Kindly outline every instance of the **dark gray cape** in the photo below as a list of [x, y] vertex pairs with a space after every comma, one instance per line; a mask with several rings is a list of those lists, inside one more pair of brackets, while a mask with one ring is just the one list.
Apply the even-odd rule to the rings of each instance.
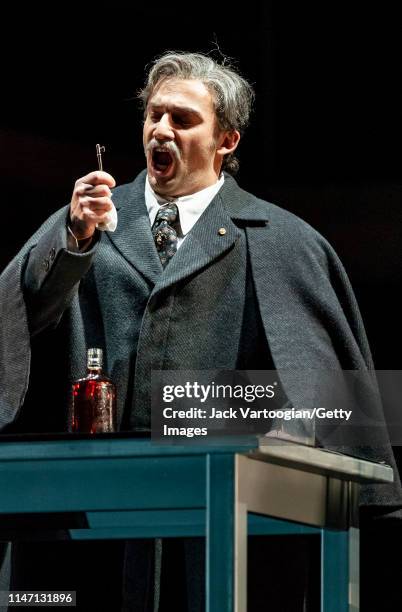
[[[216, 263], [232, 249], [242, 232], [247, 236], [247, 245], [255, 289], [264, 329], [275, 366], [281, 373], [281, 381], [288, 397], [295, 406], [302, 405], [304, 400], [300, 373], [309, 370], [350, 370], [369, 371], [373, 369], [372, 359], [358, 307], [345, 271], [333, 249], [324, 238], [306, 223], [287, 211], [243, 191], [231, 177], [226, 176], [224, 185], [180, 248], [193, 256], [185, 272], [172, 260], [162, 277], [157, 254], [150, 251], [150, 229], [144, 201], [144, 171], [133, 183], [115, 188], [113, 197], [119, 216], [119, 224], [115, 234], [101, 235], [101, 241], [111, 243], [117, 255], [135, 268], [151, 286], [151, 298], [159, 295], [184, 277], [194, 277], [203, 267]], [[64, 358], [68, 361], [72, 380], [83, 373], [85, 355], [84, 317], [78, 295], [79, 281], [97, 261], [97, 246], [84, 255], [67, 253], [65, 230], [68, 206], [50, 216], [0, 276], [0, 427], [5, 428], [16, 419], [24, 403], [30, 380], [32, 343], [22, 285], [22, 279], [27, 257], [32, 248], [36, 245], [38, 266], [35, 283], [40, 287], [50, 278], [57, 278], [57, 290], [61, 296], [54, 315], [51, 303], [43, 304], [43, 312], [52, 318], [56, 334], [61, 320], [70, 335]], [[370, 459], [385, 461], [395, 467], [385, 425], [376, 431], [376, 439], [364, 434], [360, 444], [353, 449], [347, 448]], [[393, 486], [383, 485], [367, 488], [364, 499], [366, 504], [391, 508], [401, 507], [402, 498], [399, 483]], [[382, 421], [381, 406], [370, 398], [368, 405], [369, 416]], [[35, 367], [35, 376], [46, 373], [46, 362]], [[217, 235], [216, 227], [225, 227], [227, 231], [224, 237]], [[371, 391], [375, 394], [375, 382], [373, 378]], [[52, 331], [46, 330], [47, 337], [51, 339]]]

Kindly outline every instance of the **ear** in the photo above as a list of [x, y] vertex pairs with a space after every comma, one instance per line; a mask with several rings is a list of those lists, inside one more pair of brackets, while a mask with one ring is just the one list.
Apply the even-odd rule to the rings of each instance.
[[224, 156], [233, 152], [237, 147], [240, 140], [240, 133], [236, 129], [232, 131], [226, 132], [221, 133], [219, 138], [218, 143], [217, 153]]

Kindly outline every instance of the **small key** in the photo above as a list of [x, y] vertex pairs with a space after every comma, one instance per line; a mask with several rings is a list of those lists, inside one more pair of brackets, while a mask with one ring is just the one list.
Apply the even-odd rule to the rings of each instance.
[[99, 170], [102, 171], [103, 171], [102, 158], [102, 153], [106, 152], [105, 151], [105, 147], [100, 145], [101, 144], [97, 144], [96, 147], [96, 151], [98, 162]]

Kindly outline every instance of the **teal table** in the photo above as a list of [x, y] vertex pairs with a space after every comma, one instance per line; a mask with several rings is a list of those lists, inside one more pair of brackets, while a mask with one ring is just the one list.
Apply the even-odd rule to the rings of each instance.
[[357, 502], [360, 483], [366, 482], [391, 482], [393, 476], [391, 467], [296, 444], [284, 443], [274, 439], [251, 437], [213, 445], [157, 445], [146, 439], [66, 439], [46, 441], [3, 442], [0, 446], [0, 537], [11, 539], [13, 530], [26, 528], [26, 518], [45, 516], [47, 529], [64, 527], [72, 539], [97, 539], [161, 537], [206, 536], [206, 590], [207, 612], [246, 612], [247, 534], [319, 534], [321, 538], [321, 599], [323, 612], [345, 612], [359, 609], [358, 544]]

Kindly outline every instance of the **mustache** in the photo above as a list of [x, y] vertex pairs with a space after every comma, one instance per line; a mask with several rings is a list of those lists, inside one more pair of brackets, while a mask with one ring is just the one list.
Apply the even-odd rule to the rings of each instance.
[[146, 145], [145, 150], [146, 153], [151, 153], [156, 147], [160, 150], [166, 151], [173, 155], [175, 158], [180, 159], [181, 157], [180, 151], [176, 143], [172, 141], [159, 141], [154, 138]]

